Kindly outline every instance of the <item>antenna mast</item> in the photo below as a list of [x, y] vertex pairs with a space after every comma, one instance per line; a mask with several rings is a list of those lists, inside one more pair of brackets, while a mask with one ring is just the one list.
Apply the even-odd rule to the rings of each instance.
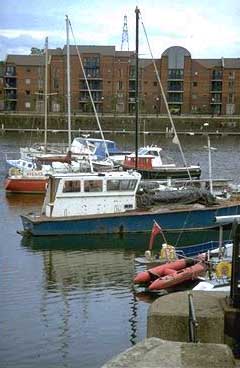
[[124, 18], [124, 22], [122, 35], [121, 50], [122, 51], [123, 51], [124, 45], [125, 42], [127, 45], [127, 51], [129, 51], [129, 45], [128, 30], [127, 21], [127, 17], [125, 14]]

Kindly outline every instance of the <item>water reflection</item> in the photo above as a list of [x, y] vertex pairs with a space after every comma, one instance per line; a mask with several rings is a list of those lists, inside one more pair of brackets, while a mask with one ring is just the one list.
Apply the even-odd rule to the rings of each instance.
[[42, 205], [44, 200], [44, 195], [40, 194], [22, 194], [6, 193], [5, 198], [6, 203], [8, 206], [9, 207], [32, 207], [41, 208]]
[[[39, 237], [35, 236], [23, 236], [21, 243], [23, 247], [30, 248], [33, 250], [41, 250], [54, 249], [59, 250], [98, 249], [131, 249], [141, 253], [148, 247], [150, 236], [150, 232], [146, 232], [144, 233], [116, 234], [76, 235], [70, 235], [48, 236]], [[172, 244], [177, 247], [184, 247], [184, 246], [196, 244], [219, 239], [219, 233], [218, 229], [198, 230], [191, 232], [186, 232], [164, 233], [168, 243]], [[154, 247], [160, 249], [161, 244], [165, 241], [160, 233], [156, 238]], [[231, 239], [231, 228], [224, 229], [223, 236], [225, 240]]]
[[[0, 198], [1, 219], [0, 223], [1, 237], [1, 256], [4, 273], [0, 286], [1, 297], [0, 316], [1, 332], [0, 355], [1, 366], [23, 368], [30, 365], [36, 368], [49, 367], [93, 368], [100, 366], [112, 357], [123, 351], [146, 336], [147, 310], [154, 297], [133, 291], [132, 278], [139, 271], [134, 262], [134, 257], [142, 254], [148, 245], [150, 234], [133, 234], [121, 237], [115, 235], [52, 237], [19, 237], [15, 231], [20, 228], [19, 214], [36, 211], [41, 208], [43, 197], [34, 195], [5, 195], [2, 187]], [[239, 138], [222, 137], [211, 142], [218, 148], [213, 158], [213, 177], [230, 177], [238, 182], [239, 178], [240, 161], [238, 157], [239, 147]], [[207, 177], [207, 153], [203, 148], [206, 143], [206, 137], [184, 137], [184, 145], [187, 162], [199, 162], [203, 169], [203, 177]], [[168, 242], [178, 246], [218, 239], [218, 231], [204, 232], [199, 233], [167, 235]], [[18, 145], [26, 145], [29, 139], [26, 135], [6, 136], [2, 137], [0, 159], [0, 179], [2, 184], [5, 175], [3, 151], [18, 151]], [[158, 144], [162, 146], [166, 155], [178, 159], [177, 147], [164, 137], [149, 134], [146, 138], [146, 144]], [[162, 240], [160, 234], [155, 243], [156, 250], [161, 245]], [[127, 136], [126, 145], [134, 144], [133, 136]], [[122, 136], [117, 135], [118, 143], [124, 147], [124, 140]], [[230, 237], [228, 232], [225, 237]], [[60, 139], [58, 134], [56, 140]]]
[[[40, 310], [41, 318], [46, 329], [55, 335], [55, 348], [58, 352], [50, 352], [56, 355], [61, 354], [61, 359], [65, 362], [72, 358], [73, 351], [72, 338], [77, 339], [81, 349], [81, 358], [80, 367], [92, 367], [99, 366], [99, 362], [103, 363], [121, 350], [141, 340], [145, 335], [146, 323], [141, 317], [148, 306], [141, 303], [137, 299], [133, 289], [132, 280], [136, 272], [134, 260], [136, 253], [136, 237], [134, 235], [126, 239], [111, 236], [105, 237], [87, 237], [83, 239], [77, 236], [40, 238], [34, 237], [22, 237], [21, 246], [28, 253], [42, 258], [41, 279], [41, 293]], [[105, 348], [108, 344], [114, 347], [111, 351]], [[143, 238], [142, 243], [144, 247], [146, 243]], [[143, 236], [138, 236], [137, 245], [139, 240]], [[126, 347], [126, 338], [129, 342]], [[79, 328], [73, 327], [77, 324]], [[98, 361], [95, 365], [94, 359]]]

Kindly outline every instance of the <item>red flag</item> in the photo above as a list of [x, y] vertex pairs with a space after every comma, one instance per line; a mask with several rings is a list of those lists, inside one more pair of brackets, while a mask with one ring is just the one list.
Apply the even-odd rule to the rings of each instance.
[[155, 220], [152, 228], [152, 229], [149, 245], [149, 250], [152, 250], [154, 240], [157, 234], [161, 233], [162, 231], [161, 227], [160, 227], [156, 221]]

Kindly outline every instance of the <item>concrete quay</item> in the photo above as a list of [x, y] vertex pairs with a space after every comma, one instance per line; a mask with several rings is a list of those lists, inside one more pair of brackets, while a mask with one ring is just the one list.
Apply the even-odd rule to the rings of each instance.
[[137, 344], [133, 347], [120, 354], [102, 366], [102, 368], [216, 368], [231, 368], [236, 367], [231, 350], [227, 345], [219, 344], [207, 344], [197, 343], [199, 344], [165, 341], [158, 338], [149, 338]]
[[233, 354], [230, 348], [226, 343], [237, 337], [240, 330], [240, 315], [239, 311], [229, 306], [227, 294], [222, 292], [192, 291], [194, 308], [198, 324], [197, 331], [197, 337], [198, 343], [189, 343], [189, 312], [188, 295], [186, 291], [169, 294], [159, 298], [149, 307], [147, 319], [147, 337], [145, 340], [114, 358], [103, 366], [103, 368], [121, 368], [125, 367], [144, 368], [168, 368], [172, 367], [177, 368], [229, 368], [239, 366], [239, 362], [234, 360]]

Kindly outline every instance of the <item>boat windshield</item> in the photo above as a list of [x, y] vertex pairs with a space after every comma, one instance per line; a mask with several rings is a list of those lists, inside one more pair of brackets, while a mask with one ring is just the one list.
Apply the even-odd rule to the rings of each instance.
[[139, 149], [138, 152], [139, 155], [144, 155], [148, 154], [148, 149], [147, 149], [144, 147], [143, 147]]

